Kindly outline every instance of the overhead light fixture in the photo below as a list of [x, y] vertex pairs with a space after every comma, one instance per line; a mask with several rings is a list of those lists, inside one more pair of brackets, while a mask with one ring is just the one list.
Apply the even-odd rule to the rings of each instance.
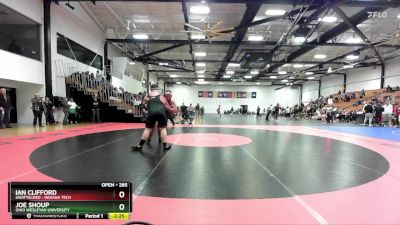
[[353, 68], [355, 66], [351, 65], [344, 65], [343, 68], [346, 69]]
[[256, 85], [260, 85], [261, 84], [257, 82]]
[[209, 7], [208, 7], [204, 5], [196, 5], [198, 6], [194, 6], [190, 7], [190, 13], [195, 14], [208, 14], [210, 11]]
[[228, 75], [224, 75], [223, 78], [230, 78], [232, 76]]
[[288, 73], [285, 71], [280, 71], [277, 73], [283, 75], [286, 74]]
[[289, 81], [286, 79], [285, 79], [280, 82], [286, 83]]
[[202, 74], [196, 76], [199, 78], [205, 78], [205, 75], [200, 75]]
[[321, 54], [318, 54], [314, 55], [314, 58], [317, 59], [324, 59], [328, 56], [326, 55]]
[[191, 39], [195, 40], [199, 40], [207, 38], [204, 36], [206, 35], [200, 34], [192, 34], [191, 37]]
[[179, 76], [175, 74], [174, 74], [169, 75], [170, 78], [175, 78]]
[[226, 75], [227, 74], [231, 75], [235, 73], [234, 71], [226, 71]]
[[322, 18], [317, 19], [320, 21], [328, 23], [332, 23], [337, 21], [337, 17], [333, 16], [326, 16]]
[[260, 35], [249, 35], [248, 37], [248, 41], [260, 41], [264, 40], [264, 37]]
[[285, 10], [273, 9], [271, 10], [267, 10], [265, 11], [265, 15], [274, 16], [278, 16], [283, 15], [287, 12]]
[[196, 73], [200, 74], [204, 74], [205, 72], [205, 70], [200, 70], [202, 71], [196, 71]]
[[292, 76], [290, 77], [288, 78], [290, 79], [294, 79], [294, 77]]
[[219, 85], [223, 85], [223, 83], [221, 82], [219, 82]]
[[276, 76], [271, 76], [268, 78], [272, 79], [276, 79], [278, 77]]
[[34, 54], [36, 54], [36, 52], [34, 51], [31, 52]]
[[133, 34], [133, 38], [135, 39], [144, 40], [148, 39], [148, 35], [146, 34]]
[[312, 76], [308, 77], [306, 78], [310, 80], [316, 79]]
[[305, 72], [306, 75], [313, 75], [315, 73], [310, 71], [309, 72]]
[[205, 67], [206, 65], [207, 64], [203, 62], [200, 62], [196, 63], [196, 66], [199, 67]]
[[269, 65], [268, 63], [266, 67], [269, 68], [270, 67], [270, 63]]
[[293, 38], [293, 42], [297, 44], [301, 44], [305, 42], [306, 41], [306, 37], [300, 36], [296, 37]]
[[204, 82], [206, 80], [202, 79], [198, 79], [199, 82]]
[[176, 84], [182, 84], [182, 82], [178, 82], [180, 81], [176, 82]]
[[194, 55], [198, 57], [205, 57], [206, 56], [206, 52], [195, 52]]
[[146, 83], [146, 80], [142, 80], [142, 83]]
[[304, 67], [311, 67], [316, 66], [316, 64], [304, 64]]
[[359, 58], [359, 55], [355, 55], [351, 54], [352, 55], [347, 55], [345, 58], [345, 59], [350, 60], [355, 60]]
[[400, 19], [400, 14], [396, 17], [399, 19]]
[[170, 64], [164, 62], [160, 62], [159, 65], [162, 66], [166, 66]]
[[193, 83], [201, 85], [204, 84], [208, 84], [208, 82], [204, 81], [196, 81]]
[[287, 67], [291, 66], [291, 64], [283, 64], [282, 67]]
[[362, 41], [362, 39], [358, 37], [351, 37], [347, 39], [346, 42], [347, 43], [353, 43], [351, 44], [361, 43]]
[[135, 65], [135, 62], [131, 61], [127, 64], [131, 65]]
[[141, 19], [135, 19], [134, 22], [137, 23], [150, 23], [150, 20], [145, 18]]
[[294, 63], [293, 68], [302, 68], [305, 66], [302, 64], [295, 64]]
[[259, 71], [255, 70], [254, 70], [249, 73], [253, 75], [258, 75], [259, 73]]
[[229, 62], [228, 67], [240, 67], [240, 64], [238, 63], [230, 63]]
[[253, 77], [250, 75], [245, 75], [244, 78], [247, 79], [251, 79]]

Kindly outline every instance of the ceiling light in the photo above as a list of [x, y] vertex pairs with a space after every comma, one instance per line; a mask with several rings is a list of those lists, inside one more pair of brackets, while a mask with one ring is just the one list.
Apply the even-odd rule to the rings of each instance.
[[346, 69], [353, 68], [353, 65], [344, 65], [343, 68]]
[[302, 64], [295, 64], [294, 63], [293, 68], [303, 68], [304, 65]]
[[306, 41], [306, 37], [298, 36], [299, 37], [294, 37], [293, 39], [294, 43], [300, 44], [305, 42]]
[[194, 55], [198, 57], [205, 57], [206, 56], [206, 52], [195, 52]]
[[205, 75], [197, 75], [198, 78], [205, 78]]
[[229, 62], [228, 67], [240, 67], [240, 64], [238, 63], [230, 63]]
[[396, 17], [399, 19], [400, 19], [400, 14]]
[[304, 67], [311, 67], [316, 66], [316, 64], [304, 64]]
[[282, 65], [282, 67], [288, 67], [292, 65], [289, 64], [286, 64]]
[[248, 41], [260, 41], [264, 40], [264, 37], [260, 35], [249, 35], [248, 37]]
[[205, 6], [197, 5], [199, 6], [194, 6], [190, 7], [190, 13], [195, 14], [208, 14], [210, 11], [209, 7]]
[[205, 67], [206, 65], [207, 64], [203, 62], [200, 62], [196, 63], [196, 66], [199, 67]]
[[278, 16], [283, 15], [287, 12], [285, 10], [273, 9], [271, 10], [266, 10], [265, 15], [274, 16]]
[[234, 71], [226, 71], [226, 75], [227, 74], [231, 75], [235, 73]]
[[205, 35], [201, 34], [192, 34], [191, 37], [191, 39], [196, 40], [205, 39], [206, 38]]
[[169, 75], [170, 78], [175, 78], [179, 76], [175, 74], [174, 74]]
[[143, 40], [148, 39], [148, 35], [146, 34], [133, 34], [133, 38], [135, 39], [139, 39]]
[[260, 85], [261, 84], [257, 82], [256, 85]]
[[277, 73], [283, 75], [286, 74], [288, 73], [285, 71], [280, 71]]
[[269, 65], [268, 63], [266, 67], [269, 68], [270, 67], [270, 63]]
[[244, 78], [247, 79], [251, 79], [253, 77], [250, 75], [245, 75]]
[[146, 80], [142, 80], [142, 83], [146, 83]]
[[314, 55], [314, 58], [317, 59], [324, 59], [328, 56], [326, 55], [321, 54], [318, 54]]
[[362, 39], [358, 37], [351, 37], [350, 39], [349, 37], [346, 41], [346, 43], [353, 43], [353, 44], [362, 42]]
[[280, 82], [286, 83], [289, 81], [285, 79]]
[[345, 58], [348, 60], [355, 60], [359, 58], [359, 56], [357, 55], [347, 55]]
[[221, 82], [218, 83], [221, 85], [223, 85], [223, 83]]
[[304, 74], [309, 75], [313, 75], [315, 73], [313, 72], [307, 72]]
[[315, 79], [315, 78], [311, 76], [306, 79], [312, 80]]
[[131, 65], [135, 65], [135, 62], [131, 61], [127, 64]]
[[232, 76], [228, 75], [224, 75], [223, 78], [230, 78]]
[[337, 17], [333, 16], [326, 16], [324, 17], [319, 19], [319, 21], [320, 21], [328, 23], [332, 23], [337, 21]]
[[34, 54], [36, 54], [36, 52], [34, 51], [31, 52]]
[[200, 74], [204, 74], [205, 72], [205, 70], [201, 70], [203, 71], [196, 71], [196, 73]]
[[148, 19], [135, 19], [134, 22], [137, 23], [150, 23], [150, 20]]
[[204, 82], [204, 79], [198, 79], [199, 82]]
[[271, 76], [268, 78], [272, 79], [276, 79], [278, 77], [276, 76]]
[[182, 84], [182, 82], [178, 82], [180, 81], [176, 82], [176, 84]]
[[290, 77], [288, 78], [290, 79], [294, 79], [294, 77], [292, 76]]
[[250, 74], [254, 75], [258, 75], [259, 73], [259, 71], [255, 70], [253, 71], [251, 71]]
[[159, 64], [160, 66], [164, 66], [168, 65], [168, 63], [160, 62]]

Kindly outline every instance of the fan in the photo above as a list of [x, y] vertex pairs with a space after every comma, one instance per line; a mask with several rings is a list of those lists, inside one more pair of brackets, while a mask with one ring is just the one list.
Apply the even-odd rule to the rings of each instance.
[[385, 37], [383, 39], [382, 37], [379, 41], [372, 43], [371, 44], [375, 46], [379, 46], [381, 45], [390, 43], [394, 45], [395, 43], [398, 44], [400, 43], [400, 29], [398, 29], [395, 33], [394, 35], [390, 35], [382, 33], [380, 35]]
[[[189, 27], [197, 31], [199, 31], [203, 34], [205, 35], [207, 40], [210, 40], [217, 37], [229, 35], [234, 32], [234, 30], [233, 28], [229, 28], [219, 29], [219, 28], [223, 23], [223, 21], [220, 21], [210, 28], [201, 29], [197, 27], [187, 23], [185, 23], [185, 26]], [[186, 31], [189, 32], [194, 32], [192, 31]]]
[[351, 68], [355, 68], [353, 67], [363, 62], [365, 60], [361, 60], [357, 62], [355, 62], [343, 61], [347, 64], [345, 65], [343, 65], [343, 67], [333, 70], [332, 67], [329, 67], [327, 71], [327, 74], [330, 74], [335, 73], [339, 71]]

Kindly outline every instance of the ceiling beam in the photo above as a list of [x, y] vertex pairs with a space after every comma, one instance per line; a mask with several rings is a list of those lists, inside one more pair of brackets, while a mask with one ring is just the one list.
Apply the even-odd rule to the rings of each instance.
[[[108, 42], [119, 43], [134, 43], [139, 44], [137, 43], [156, 44], [189, 44], [189, 40], [159, 40], [149, 39], [145, 40], [127, 39], [107, 39]], [[232, 43], [238, 43], [241, 45], [267, 46], [275, 46], [278, 42], [270, 41], [255, 42], [253, 41], [210, 41], [212, 42], [206, 41], [197, 41], [192, 44], [201, 45], [229, 45]], [[312, 46], [335, 47], [361, 47], [370, 46], [367, 44], [361, 44], [339, 43], [322, 43], [319, 42], [315, 43], [305, 43], [301, 45], [282, 44], [281, 47], [288, 47], [299, 48], [305, 46]], [[399, 48], [400, 45], [395, 45], [385, 44], [383, 45], [379, 45], [379, 47], [386, 48]]]
[[[246, 10], [243, 16], [239, 26], [247, 24], [252, 22], [257, 14], [262, 5], [261, 3], [246, 3]], [[229, 62], [232, 58], [236, 52], [239, 46], [239, 43], [231, 43], [224, 60], [228, 61], [223, 63], [222, 64], [219, 70], [219, 74], [223, 74], [222, 73], [226, 68]], [[232, 41], [236, 41], [238, 42], [242, 41], [245, 36], [247, 29], [248, 28], [244, 27], [237, 30], [234, 37], [233, 36]]]
[[187, 7], [185, 1], [186, 0], [182, 0], [181, 5], [182, 3], [182, 10], [184, 17], [185, 24], [184, 26], [184, 30], [186, 31], [187, 35], [187, 40], [189, 44], [189, 52], [193, 61], [192, 60], [192, 65], [195, 71], [195, 62], [193, 54], [193, 48], [191, 36], [189, 32], [188, 26], [186, 24], [189, 24], [188, 14], [187, 11]]
[[[396, 0], [388, 1], [390, 0], [377, 0], [373, 1], [369, 0], [346, 0], [340, 4], [344, 6], [355, 7], [376, 7], [380, 8], [389, 7], [395, 7], [396, 3], [395, 4]], [[298, 3], [298, 0], [207, 0], [207, 3], [219, 3], [240, 4], [251, 3], [272, 4], [277, 4], [292, 5]], [[148, 2], [145, 0], [95, 0], [95, 2]], [[55, 2], [91, 2], [94, 0], [52, 0]], [[167, 2], [165, 3], [172, 2], [170, 3], [177, 2], [181, 2], [181, 0], [151, 0], [151, 2]], [[314, 5], [323, 5], [324, 1], [319, 0], [312, 4]], [[188, 2], [201, 2], [201, 0], [185, 0]]]
[[161, 49], [153, 52], [148, 53], [144, 55], [140, 56], [136, 58], [135, 59], [135, 60], [144, 59], [156, 54], [157, 54], [167, 51], [178, 48], [187, 44], [178, 44], [176, 45], [170, 46], [166, 48]]
[[[350, 29], [350, 26], [345, 22], [343, 22], [329, 30], [323, 34], [318, 38], [314, 39], [311, 43], [323, 42], [324, 43], [329, 41], [333, 38], [345, 32]], [[368, 12], [382, 10], [381, 8], [364, 8], [350, 18], [348, 19], [350, 20], [352, 24], [357, 25], [363, 22], [368, 19]], [[291, 62], [301, 56], [316, 48], [318, 46], [305, 46], [295, 51], [288, 56], [287, 56], [285, 60], [281, 60], [284, 62], [288, 62], [287, 63]], [[279, 68], [280, 66], [281, 65], [275, 64], [270, 67], [268, 71], [273, 71]]]

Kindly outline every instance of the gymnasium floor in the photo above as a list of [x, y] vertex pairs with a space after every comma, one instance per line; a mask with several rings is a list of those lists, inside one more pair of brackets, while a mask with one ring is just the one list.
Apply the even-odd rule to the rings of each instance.
[[[69, 128], [21, 135], [4, 137], [0, 132], [0, 200], [0, 224], [27, 224], [29, 221], [11, 220], [7, 212], [7, 181], [131, 181], [134, 188], [132, 220], [146, 221], [155, 224], [400, 224], [400, 128], [373, 128], [344, 124], [325, 125], [318, 121], [296, 121], [280, 119], [278, 123], [253, 117], [208, 115], [195, 125], [179, 125], [169, 129], [169, 141], [174, 147], [168, 152], [162, 152], [155, 136], [150, 146], [145, 145], [143, 152], [131, 152], [130, 145], [137, 144], [144, 124], [105, 123], [101, 124], [87, 124]], [[31, 220], [28, 224], [122, 224], [124, 221], [76, 220], [56, 221], [52, 220]]]

